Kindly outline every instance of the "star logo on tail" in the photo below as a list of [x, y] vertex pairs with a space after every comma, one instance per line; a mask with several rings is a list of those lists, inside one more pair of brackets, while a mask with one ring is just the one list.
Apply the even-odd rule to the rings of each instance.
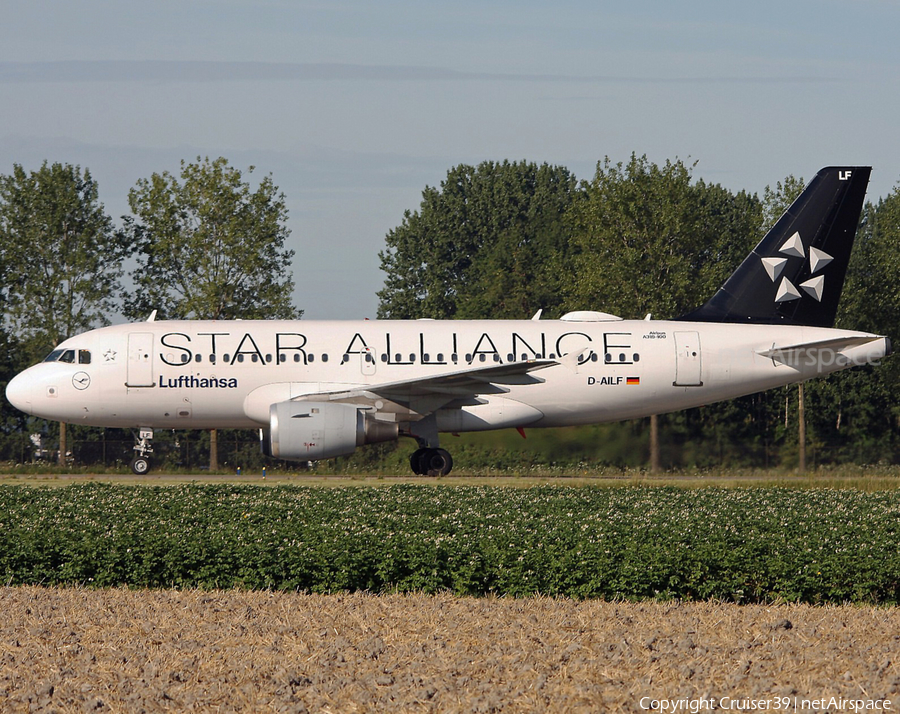
[[[799, 289], [786, 277], [781, 277], [788, 262], [788, 257], [803, 258], [807, 257], [804, 245], [800, 233], [796, 232], [783, 243], [778, 252], [785, 257], [774, 256], [761, 258], [764, 269], [773, 283], [781, 279], [776, 291], [775, 302], [782, 303], [796, 300], [802, 297], [801, 289], [820, 303], [824, 292], [825, 279], [823, 275], [814, 276], [799, 285]], [[810, 246], [808, 258], [810, 266], [810, 272], [814, 274], [832, 262], [833, 257], [824, 251]]]

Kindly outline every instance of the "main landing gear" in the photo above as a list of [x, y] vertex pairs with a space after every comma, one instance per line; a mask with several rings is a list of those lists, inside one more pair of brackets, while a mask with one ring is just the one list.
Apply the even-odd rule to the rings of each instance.
[[419, 448], [410, 455], [410, 467], [415, 475], [444, 476], [449, 474], [452, 469], [453, 463], [451, 455], [446, 450], [439, 448], [439, 436], [435, 414], [432, 413], [422, 419], [411, 424], [409, 432], [405, 434], [416, 439]]
[[140, 428], [139, 436], [134, 447], [136, 454], [129, 465], [135, 475], [144, 475], [149, 472], [151, 463], [149, 456], [154, 450], [151, 443], [153, 436], [153, 429]]
[[450, 453], [443, 449], [439, 448], [419, 448], [410, 455], [410, 465], [413, 472], [418, 475], [439, 476], [443, 476], [449, 474], [452, 469], [453, 463]]

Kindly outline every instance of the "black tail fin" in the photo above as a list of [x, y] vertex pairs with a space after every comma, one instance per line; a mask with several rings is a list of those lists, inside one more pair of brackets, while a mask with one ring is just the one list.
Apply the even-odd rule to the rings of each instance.
[[688, 321], [810, 325], [828, 327], [833, 325], [872, 167], [829, 167], [821, 170], [740, 266], [705, 305], [677, 319]]

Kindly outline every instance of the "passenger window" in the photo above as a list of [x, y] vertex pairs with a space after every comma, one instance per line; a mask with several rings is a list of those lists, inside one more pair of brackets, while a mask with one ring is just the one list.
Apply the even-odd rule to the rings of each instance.
[[78, 364], [91, 364], [91, 352], [87, 350], [79, 350], [78, 355]]

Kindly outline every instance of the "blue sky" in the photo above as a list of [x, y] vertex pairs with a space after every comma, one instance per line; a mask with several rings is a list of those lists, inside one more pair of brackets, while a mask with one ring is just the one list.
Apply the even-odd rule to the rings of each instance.
[[900, 149], [893, 136], [900, 111], [900, 4], [894, 0], [786, 0], [749, 3], [695, 2], [395, 2], [181, 1], [82, 0], [78, 3], [6, 0], [0, 31], [0, 172], [10, 172], [13, 162], [36, 169], [43, 160], [79, 163], [95, 174], [106, 209], [116, 218], [127, 212], [127, 190], [152, 171], [177, 171], [180, 159], [223, 156], [240, 169], [255, 164], [257, 176], [270, 173], [288, 198], [297, 305], [311, 318], [374, 317], [383, 277], [377, 256], [387, 231], [401, 222], [404, 211], [417, 209], [424, 185], [438, 185], [451, 165], [519, 158], [565, 165], [580, 178], [589, 179], [598, 160], [626, 161], [633, 151], [659, 163], [674, 157], [698, 162], [694, 176], [755, 193], [791, 174], [808, 178], [827, 164], [872, 164], [871, 200], [889, 194], [900, 178]]

